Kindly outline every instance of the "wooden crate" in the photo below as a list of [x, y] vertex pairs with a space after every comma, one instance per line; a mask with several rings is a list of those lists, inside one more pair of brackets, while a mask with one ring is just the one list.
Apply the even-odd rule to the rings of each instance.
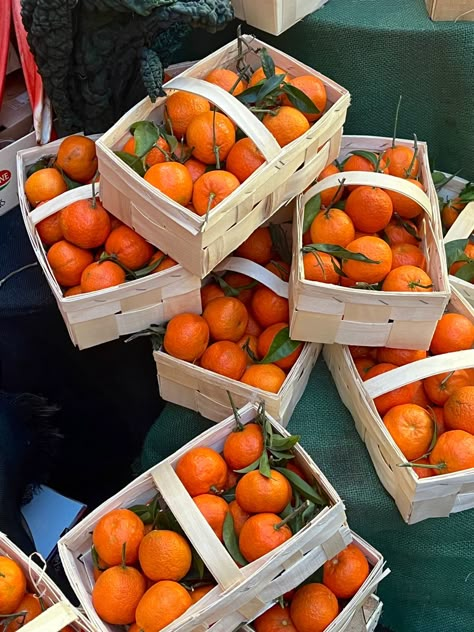
[[187, 271], [179, 265], [151, 275], [103, 290], [68, 297], [64, 297], [61, 289], [54, 276], [46, 257], [46, 252], [35, 227], [38, 222], [75, 201], [92, 197], [92, 186], [87, 185], [70, 190], [45, 203], [31, 211], [24, 190], [27, 168], [44, 155], [56, 153], [62, 139], [47, 145], [20, 151], [17, 155], [18, 173], [18, 186], [21, 212], [30, 241], [56, 301], [73, 343], [81, 350], [116, 339], [120, 336], [137, 332], [153, 324], [165, 323], [173, 316], [184, 311], [201, 313], [200, 279]]
[[474, 0], [425, 0], [430, 18], [435, 21], [474, 21]]
[[[339, 151], [342, 128], [351, 97], [344, 88], [302, 63], [250, 36], [245, 35], [202, 60], [165, 85], [168, 90], [184, 90], [204, 96], [230, 117], [258, 145], [267, 161], [240, 186], [209, 213], [207, 220], [176, 203], [148, 183], [115, 155], [114, 150], [121, 149], [128, 138], [130, 125], [136, 121], [145, 119], [162, 123], [166, 98], [159, 98], [154, 105], [149, 99], [143, 100], [123, 116], [96, 144], [101, 175], [101, 195], [105, 204], [116, 216], [193, 273], [203, 278], [209, 272], [284, 204], [311, 184], [323, 168], [336, 157]], [[322, 117], [302, 136], [283, 148], [256, 117], [232, 95], [202, 79], [215, 67], [235, 68], [239, 51], [238, 40], [244, 49], [246, 61], [254, 67], [260, 64], [258, 55], [252, 50], [265, 46], [277, 65], [288, 71], [289, 75], [309, 74], [319, 77], [325, 84], [328, 95], [328, 108]]]
[[254, 0], [232, 0], [235, 16], [239, 19], [246, 21], [249, 25], [271, 34], [275, 35], [279, 35], [290, 28], [306, 16], [321, 8], [329, 0], [294, 0], [290, 2], [287, 0], [265, 0], [258, 2]]
[[[91, 601], [92, 582], [91, 577], [92, 568], [90, 559], [91, 533], [100, 518], [113, 509], [150, 501], [158, 491], [164, 504], [168, 506], [207, 567], [214, 577], [218, 585], [162, 632], [202, 632], [213, 629], [213, 623], [238, 611], [245, 621], [264, 605], [259, 596], [262, 588], [274, 580], [284, 581], [283, 577], [292, 576], [294, 567], [308, 554], [320, 555], [323, 562], [337, 554], [351, 542], [352, 537], [346, 521], [343, 503], [322, 472], [298, 443], [295, 447], [295, 461], [311, 479], [316, 480], [321, 490], [329, 500], [329, 504], [315, 518], [283, 545], [259, 559], [241, 568], [237, 566], [206, 521], [176, 475], [174, 469], [180, 457], [193, 447], [206, 446], [221, 452], [226, 438], [235, 426], [233, 415], [205, 432], [159, 464], [153, 467], [91, 513], [59, 541], [58, 547], [66, 574], [84, 609], [98, 632], [118, 632], [119, 627], [105, 624], [96, 614]], [[241, 422], [245, 424], [254, 421], [257, 410], [257, 405], [247, 404], [240, 412]], [[290, 434], [268, 415], [270, 422], [275, 431], [286, 437]]]
[[[42, 596], [45, 605], [48, 609], [35, 619], [21, 628], [26, 632], [60, 632], [67, 625], [71, 625], [76, 632], [94, 632], [94, 629], [80, 611], [73, 607], [53, 581], [48, 576], [45, 569], [39, 566], [33, 559], [37, 554], [28, 557], [4, 534], [0, 531], [0, 555], [9, 557], [19, 564], [27, 579], [27, 586], [28, 590]], [[42, 562], [42, 557], [38, 556]]]
[[[384, 567], [384, 561], [382, 555], [355, 533], [351, 532], [353, 543], [363, 552], [372, 568], [366, 580], [359, 590], [341, 611], [336, 619], [326, 628], [325, 632], [365, 632], [369, 630], [374, 630], [381, 612], [382, 605], [374, 593], [379, 583], [390, 571]], [[326, 561], [326, 556], [324, 552], [316, 549], [309, 553], [289, 572], [274, 580], [261, 589], [259, 596], [260, 602], [266, 602], [264, 607], [257, 610], [257, 603], [254, 616], [249, 618], [250, 622], [265, 611], [275, 604], [280, 596], [296, 588], [320, 568]], [[238, 611], [229, 616], [222, 619], [212, 628], [212, 632], [228, 632], [235, 629], [242, 621], [241, 615]], [[252, 623], [240, 627], [240, 631], [255, 632]]]
[[[413, 524], [431, 517], [446, 517], [452, 513], [474, 508], [474, 469], [420, 479], [410, 467], [400, 467], [406, 460], [385, 426], [373, 403], [373, 398], [419, 379], [457, 369], [474, 367], [474, 350], [468, 350], [434, 356], [410, 364], [363, 382], [358, 373], [347, 347], [339, 345], [324, 346], [324, 356], [343, 402], [351, 413], [357, 430], [367, 448], [380, 480], [388, 492], [394, 499], [405, 522]], [[474, 311], [454, 288], [448, 310], [462, 314], [474, 321]]]
[[[447, 304], [450, 294], [439, 214], [437, 194], [431, 178], [426, 144], [418, 142], [421, 179], [428, 194], [404, 180], [383, 174], [362, 172], [343, 172], [346, 184], [367, 184], [402, 192], [419, 203], [426, 210], [421, 228], [422, 244], [428, 264], [428, 270], [436, 290], [429, 293], [399, 292], [386, 292], [357, 289], [305, 280], [301, 253], [302, 241], [302, 226], [305, 203], [320, 191], [332, 186], [337, 186], [342, 176], [337, 174], [321, 181], [298, 198], [293, 235], [293, 263], [290, 281], [290, 333], [292, 338], [305, 341], [400, 348], [428, 349], [435, 327]], [[341, 159], [346, 157], [352, 150], [367, 149], [371, 151], [382, 151], [391, 145], [391, 139], [378, 137], [343, 136]], [[413, 147], [413, 141], [396, 140], [398, 144]]]
[[[470, 202], [463, 210], [455, 222], [444, 237], [445, 244], [455, 240], [469, 238], [474, 231], [474, 202]], [[474, 306], [474, 284], [449, 274], [449, 281], [451, 286], [455, 287], [470, 304]], [[454, 177], [440, 192], [440, 196], [451, 198], [456, 197], [467, 183], [467, 181], [458, 177]]]

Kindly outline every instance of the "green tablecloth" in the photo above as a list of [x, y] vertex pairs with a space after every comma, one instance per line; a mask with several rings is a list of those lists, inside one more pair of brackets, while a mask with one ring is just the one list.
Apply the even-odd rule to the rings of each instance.
[[[384, 603], [383, 623], [396, 632], [472, 632], [474, 628], [474, 511], [468, 511], [443, 519], [433, 519], [409, 526], [403, 522], [393, 501], [380, 484], [367, 452], [355, 429], [351, 416], [340, 400], [331, 377], [323, 361], [319, 360], [312, 374], [306, 391], [296, 408], [288, 427], [289, 431], [302, 436], [301, 443], [325, 473], [344, 501], [350, 526], [383, 554], [392, 572], [380, 585], [379, 593]], [[147, 469], [211, 426], [212, 424], [195, 413], [174, 405], [168, 405], [148, 434], [141, 457], [141, 468]]]
[[[345, 132], [351, 134], [391, 136], [398, 95], [403, 94], [403, 104], [399, 122], [398, 137], [411, 138], [415, 132], [419, 139], [428, 142], [432, 165], [451, 173], [462, 169], [461, 177], [474, 180], [474, 22], [432, 22], [428, 17], [424, 0], [330, 0], [322, 8], [278, 37], [261, 32], [244, 24], [243, 31], [254, 33], [263, 40], [297, 58], [338, 82], [351, 92], [352, 104], [349, 110]], [[212, 36], [195, 30], [181, 53], [181, 60], [198, 58], [208, 54], [234, 37], [236, 22], [224, 31]]]

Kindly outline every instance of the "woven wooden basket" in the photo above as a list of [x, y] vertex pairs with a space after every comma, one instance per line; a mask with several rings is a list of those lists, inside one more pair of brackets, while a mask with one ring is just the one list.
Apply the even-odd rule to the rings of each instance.
[[254, 67], [260, 64], [258, 55], [252, 50], [265, 46], [277, 65], [288, 71], [290, 75], [309, 74], [319, 77], [326, 86], [329, 105], [323, 116], [302, 136], [282, 149], [267, 129], [247, 108], [231, 95], [220, 88], [202, 80], [212, 68], [221, 67], [235, 68], [239, 52], [238, 40], [228, 44], [165, 84], [168, 91], [183, 90], [204, 96], [226, 114], [257, 144], [267, 161], [237, 189], [210, 212], [207, 220], [176, 203], [148, 183], [115, 155], [114, 150], [121, 149], [128, 138], [130, 125], [139, 120], [163, 121], [165, 98], [159, 98], [154, 105], [149, 99], [143, 100], [123, 116], [97, 143], [97, 149], [101, 179], [101, 195], [105, 205], [124, 223], [134, 228], [144, 237], [193, 273], [202, 278], [237, 247], [281, 206], [311, 184], [323, 168], [336, 157], [339, 151], [342, 128], [350, 100], [349, 93], [337, 84], [302, 63], [250, 36], [245, 35], [239, 40], [245, 53], [245, 60]]
[[92, 197], [92, 189], [89, 184], [66, 192], [30, 212], [24, 189], [27, 168], [47, 152], [56, 153], [60, 140], [45, 146], [21, 151], [17, 154], [20, 208], [27, 232], [34, 251], [54, 296], [73, 343], [81, 349], [87, 348], [119, 338], [119, 336], [137, 332], [153, 324], [165, 323], [173, 316], [184, 311], [201, 313], [200, 279], [178, 265], [163, 271], [107, 289], [65, 298], [61, 289], [54, 276], [46, 257], [46, 252], [35, 228], [36, 224], [72, 202]]
[[474, 21], [474, 0], [425, 0], [426, 5], [431, 19], [435, 21]]
[[[379, 478], [388, 492], [394, 499], [405, 522], [413, 524], [431, 517], [445, 517], [452, 513], [474, 508], [474, 469], [420, 479], [410, 467], [400, 467], [406, 460], [386, 428], [373, 403], [373, 398], [419, 379], [458, 369], [474, 367], [474, 350], [462, 351], [435, 356], [418, 361], [363, 382], [358, 374], [347, 347], [339, 345], [324, 346], [324, 355], [343, 402], [352, 414], [358, 432], [366, 445]], [[465, 315], [474, 323], [474, 311], [454, 288], [448, 310]]]
[[[240, 569], [216, 536], [179, 480], [174, 469], [179, 458], [193, 447], [206, 446], [221, 452], [226, 438], [235, 426], [235, 418], [229, 417], [184, 446], [174, 454], [149, 470], [95, 510], [61, 539], [57, 544], [66, 574], [84, 609], [98, 632], [118, 632], [118, 627], [105, 624], [96, 614], [91, 602], [91, 562], [90, 557], [91, 533], [100, 518], [113, 509], [150, 501], [158, 491], [162, 500], [172, 512], [218, 585], [162, 632], [203, 632], [209, 629], [221, 618], [240, 612], [244, 621], [254, 617], [265, 604], [259, 597], [263, 587], [275, 580], [282, 581], [307, 554], [320, 555], [323, 562], [337, 554], [351, 542], [351, 532], [347, 526], [343, 503], [321, 471], [299, 444], [295, 445], [295, 461], [308, 477], [317, 481], [321, 490], [329, 500], [329, 505], [288, 541], [270, 553]], [[257, 406], [249, 404], [239, 411], [242, 423], [247, 424], [255, 419]], [[283, 436], [289, 436], [285, 429], [268, 415], [272, 427]]]
[[[474, 231], [474, 202], [470, 202], [463, 210], [457, 219], [444, 237], [444, 243], [446, 244], [452, 241], [469, 238]], [[471, 305], [474, 305], [474, 284], [449, 274], [449, 281], [452, 286], [456, 288]], [[452, 198], [456, 197], [467, 183], [467, 181], [458, 177], [454, 177], [440, 192], [440, 196]]]
[[234, 9], [235, 17], [245, 21], [250, 25], [263, 31], [275, 35], [279, 35], [291, 27], [306, 16], [321, 8], [328, 0], [293, 0], [290, 2], [287, 0], [265, 0], [262, 2], [256, 2], [253, 0], [232, 0], [232, 4]]
[[[427, 191], [427, 195], [412, 184], [401, 179], [383, 174], [362, 172], [346, 172], [342, 174], [347, 184], [373, 185], [403, 193], [420, 204], [426, 213], [421, 226], [422, 245], [428, 265], [428, 270], [436, 290], [429, 293], [399, 292], [387, 292], [355, 289], [305, 280], [301, 252], [304, 209], [306, 202], [319, 192], [329, 187], [338, 185], [342, 176], [337, 174], [321, 181], [298, 198], [293, 237], [293, 263], [290, 284], [290, 335], [297, 340], [354, 345], [361, 344], [368, 346], [387, 346], [395, 348], [428, 349], [435, 327], [447, 304], [450, 294], [436, 192], [431, 178], [426, 144], [418, 142], [419, 157], [422, 181]], [[391, 139], [378, 137], [343, 136], [341, 159], [353, 150], [380, 151], [390, 147]], [[396, 140], [398, 144], [413, 147], [413, 141]]]
[[28, 590], [41, 596], [47, 609], [35, 619], [20, 629], [26, 632], [60, 632], [66, 625], [71, 625], [76, 632], [95, 632], [94, 629], [81, 612], [74, 608], [46, 573], [34, 560], [34, 555], [28, 557], [4, 534], [0, 532], [0, 555], [6, 556], [17, 562], [22, 569], [27, 579]]
[[[336, 619], [326, 628], [325, 632], [364, 632], [368, 629], [374, 630], [383, 605], [374, 594], [381, 580], [391, 572], [384, 568], [384, 561], [382, 555], [355, 533], [351, 532], [353, 542], [364, 554], [372, 567], [370, 574], [359, 590], [341, 611]], [[325, 551], [316, 549], [304, 556], [297, 565], [293, 567], [291, 571], [284, 574], [261, 589], [258, 599], [267, 603], [250, 620], [260, 615], [274, 604], [280, 596], [296, 588], [307, 579], [325, 563]], [[235, 629], [242, 621], [242, 616], [238, 611], [222, 619], [212, 628], [212, 632], [228, 632]], [[248, 632], [255, 632], [251, 624], [239, 628]], [[370, 618], [375, 624], [372, 628], [368, 628], [367, 622]], [[370, 613], [368, 617], [367, 609]]]

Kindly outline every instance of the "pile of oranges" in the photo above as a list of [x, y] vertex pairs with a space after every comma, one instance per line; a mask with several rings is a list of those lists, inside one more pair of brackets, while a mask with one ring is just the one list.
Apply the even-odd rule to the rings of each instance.
[[[303, 343], [290, 341], [288, 332], [289, 322], [289, 308], [288, 299], [280, 296], [267, 287], [238, 272], [226, 272], [223, 277], [206, 284], [201, 291], [203, 315], [184, 313], [171, 318], [167, 326], [163, 341], [164, 350], [171, 356], [193, 363], [203, 368], [268, 392], [277, 393], [303, 350]], [[269, 227], [260, 227], [235, 251], [235, 255], [258, 263], [284, 280], [288, 281], [290, 265], [279, 259], [275, 252]], [[285, 344], [285, 352], [279, 351]]]
[[[474, 369], [460, 369], [416, 381], [375, 398], [374, 403], [387, 429], [418, 477], [426, 477], [455, 472], [474, 467]], [[396, 368], [427, 357], [427, 351], [385, 348], [349, 347], [358, 372], [364, 381]], [[438, 323], [430, 347], [430, 354], [435, 355], [471, 349], [474, 344], [474, 325], [466, 316], [455, 313], [446, 313]]]
[[[149, 183], [176, 202], [201, 216], [206, 216], [208, 212], [234, 191], [265, 162], [265, 158], [252, 140], [243, 136], [232, 120], [203, 97], [183, 91], [175, 91], [166, 98], [164, 128], [145, 121], [136, 122], [131, 126], [132, 137], [127, 140], [118, 154]], [[321, 117], [326, 107], [327, 97], [324, 83], [317, 77], [306, 75], [291, 78], [286, 71], [274, 66], [270, 57], [264, 52], [266, 73], [261, 66], [246, 78], [227, 68], [215, 68], [203, 79], [222, 88], [246, 105], [259, 117], [282, 148], [308, 131], [312, 123]], [[152, 139], [152, 143], [142, 142], [143, 132]], [[275, 83], [275, 76], [281, 76], [281, 84]]]
[[378, 289], [385, 291], [429, 292], [434, 290], [432, 280], [426, 271], [426, 261], [421, 245], [419, 225], [423, 212], [418, 204], [402, 194], [374, 186], [343, 185], [344, 172], [351, 171], [379, 172], [405, 179], [423, 190], [423, 186], [419, 180], [419, 162], [416, 156], [416, 150], [402, 145], [396, 145], [379, 154], [364, 151], [352, 153], [342, 164], [332, 164], [325, 168], [318, 178], [318, 182], [341, 172], [340, 187], [331, 187], [321, 192], [320, 197], [321, 204], [316, 208], [308, 202], [305, 220], [310, 226], [303, 236], [303, 257], [304, 275], [307, 280], [340, 285], [346, 287]]
[[351, 544], [335, 557], [324, 564], [323, 569], [322, 582], [310, 581], [283, 596], [283, 601], [273, 606], [253, 622], [252, 626], [255, 632], [323, 632], [338, 615], [344, 604], [340, 604], [338, 600], [350, 600], [360, 588], [368, 577], [370, 570], [368, 562], [361, 550], [355, 544]]
[[[20, 565], [15, 561], [9, 557], [0, 555], [0, 627], [3, 632], [15, 632], [40, 615], [46, 608], [45, 602], [36, 593], [28, 591], [28, 583], [24, 572]], [[61, 632], [75, 632], [71, 626], [65, 626]]]

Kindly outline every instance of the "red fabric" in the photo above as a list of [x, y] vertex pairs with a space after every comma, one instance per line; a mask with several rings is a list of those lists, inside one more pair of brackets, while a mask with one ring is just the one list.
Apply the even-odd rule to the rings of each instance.
[[11, 12], [10, 1], [6, 0], [6, 6], [4, 6], [0, 12], [0, 107], [2, 102], [5, 84], [7, 62], [10, 37], [10, 28]]

